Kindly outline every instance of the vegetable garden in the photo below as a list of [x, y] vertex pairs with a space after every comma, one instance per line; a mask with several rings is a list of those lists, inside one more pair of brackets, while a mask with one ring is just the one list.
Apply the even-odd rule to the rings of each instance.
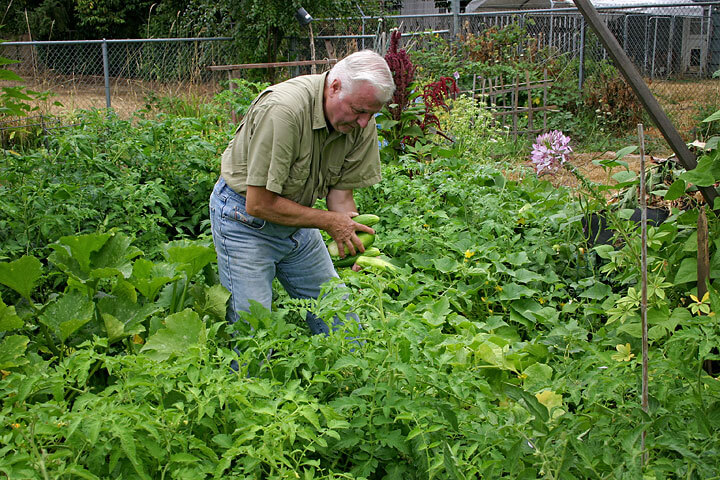
[[[715, 186], [720, 179], [717, 112], [698, 124], [708, 136], [698, 151], [699, 167], [687, 173], [671, 162], [649, 172], [649, 196], [671, 210], [663, 224], [648, 228], [649, 411], [641, 409], [640, 231], [630, 218], [637, 202], [639, 177], [622, 158], [633, 146], [597, 163], [607, 172], [607, 183], [592, 183], [573, 170], [574, 137], [554, 136], [546, 151], [523, 142], [513, 144], [476, 102], [456, 94], [452, 71], [433, 76], [432, 60], [417, 77], [397, 86], [402, 97], [377, 118], [382, 144], [383, 182], [355, 193], [360, 212], [378, 215], [374, 245], [389, 259], [394, 268], [339, 269], [342, 283], [330, 284], [319, 301], [293, 301], [278, 287], [272, 313], [257, 305], [233, 326], [224, 322], [228, 293], [218, 282], [206, 204], [219, 170], [219, 157], [234, 129], [227, 119], [227, 101], [241, 109], [264, 85], [245, 81], [200, 108], [195, 116], [140, 111], [127, 121], [103, 111], [77, 112], [74, 127], [2, 149], [0, 172], [0, 475], [10, 479], [110, 478], [187, 479], [217, 478], [288, 479], [512, 479], [720, 478], [720, 384], [718, 373], [720, 330], [720, 224], [712, 208], [703, 209], [694, 193], [698, 186]], [[326, 320], [355, 311], [363, 325], [311, 337], [302, 319], [309, 308]], [[708, 216], [710, 269], [705, 295], [698, 295], [698, 216]], [[615, 233], [614, 241], [600, 245], [583, 227], [599, 211]], [[577, 189], [558, 186], [531, 167], [563, 168], [580, 179]], [[392, 68], [409, 70], [413, 61], [396, 45], [387, 58]], [[578, 131], [578, 115], [567, 109], [554, 120], [568, 132]], [[0, 105], [20, 105], [26, 92], [4, 92]]]

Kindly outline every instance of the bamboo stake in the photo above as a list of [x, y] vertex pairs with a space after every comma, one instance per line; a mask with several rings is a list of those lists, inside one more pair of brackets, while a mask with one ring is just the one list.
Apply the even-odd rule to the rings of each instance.
[[543, 109], [544, 107], [543, 114], [543, 132], [547, 132], [547, 101], [548, 89], [547, 85], [548, 79], [548, 74], [547, 69], [543, 69]]
[[[640, 190], [639, 195], [641, 211], [641, 304], [642, 342], [642, 385], [641, 402], [643, 411], [647, 414], [649, 412], [648, 403], [648, 336], [647, 313], [647, 208], [645, 186], [645, 144], [643, 124], [638, 124], [638, 132], [640, 147]], [[641, 435], [641, 448], [642, 456], [641, 460], [643, 466], [647, 464], [649, 459], [648, 453], [645, 446], [646, 442], [646, 430], [643, 429]]]
[[525, 71], [525, 76], [527, 88], [527, 92], [528, 98], [527, 96], [528, 112], [528, 130], [531, 137], [534, 129], [533, 122], [533, 100], [531, 84], [529, 71]]
[[518, 117], [519, 95], [519, 77], [516, 75], [515, 80], [514, 90], [512, 96], [512, 106], [513, 112], [512, 116], [513, 126], [513, 137], [516, 142], [518, 135]]
[[697, 223], [697, 258], [698, 262], [697, 281], [697, 298], [701, 300], [707, 292], [707, 281], [709, 277], [710, 270], [709, 251], [709, 236], [707, 218], [704, 205], [700, 210]]

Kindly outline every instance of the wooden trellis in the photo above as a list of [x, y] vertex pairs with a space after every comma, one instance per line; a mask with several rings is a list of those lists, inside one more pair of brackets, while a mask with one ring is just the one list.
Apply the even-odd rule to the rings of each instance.
[[[502, 128], [509, 127], [509, 132], [515, 140], [520, 135], [532, 136], [547, 130], [547, 116], [549, 111], [553, 111], [556, 107], [547, 104], [549, 87], [554, 83], [548, 80], [547, 70], [543, 70], [543, 81], [530, 81], [530, 72], [526, 72], [524, 81], [518, 76], [509, 81], [502, 77], [486, 78], [476, 74], [473, 79], [472, 96], [493, 109], [493, 114], [496, 124]], [[521, 128], [519, 120], [527, 118], [527, 125]], [[539, 105], [534, 104], [535, 99], [539, 99]], [[521, 105], [521, 96], [523, 100]]]

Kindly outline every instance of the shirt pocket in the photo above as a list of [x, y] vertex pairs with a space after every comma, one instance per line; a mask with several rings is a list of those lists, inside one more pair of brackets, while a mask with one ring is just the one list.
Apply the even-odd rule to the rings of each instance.
[[287, 178], [283, 185], [282, 196], [289, 198], [292, 200], [297, 201], [304, 189], [310, 176], [310, 156], [297, 159], [290, 167]]
[[329, 164], [325, 173], [325, 178], [323, 182], [322, 187], [321, 197], [326, 197], [330, 189], [334, 187], [340, 180], [342, 176], [343, 159], [341, 157], [340, 161], [334, 161]]

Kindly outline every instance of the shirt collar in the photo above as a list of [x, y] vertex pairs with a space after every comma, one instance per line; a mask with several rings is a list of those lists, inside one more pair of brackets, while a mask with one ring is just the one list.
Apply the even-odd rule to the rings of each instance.
[[318, 129], [327, 128], [327, 124], [324, 112], [323, 104], [324, 102], [324, 88], [326, 79], [328, 72], [322, 73], [324, 74], [317, 75], [316, 96], [315, 95], [316, 100], [313, 111], [312, 122], [312, 127], [314, 130]]

